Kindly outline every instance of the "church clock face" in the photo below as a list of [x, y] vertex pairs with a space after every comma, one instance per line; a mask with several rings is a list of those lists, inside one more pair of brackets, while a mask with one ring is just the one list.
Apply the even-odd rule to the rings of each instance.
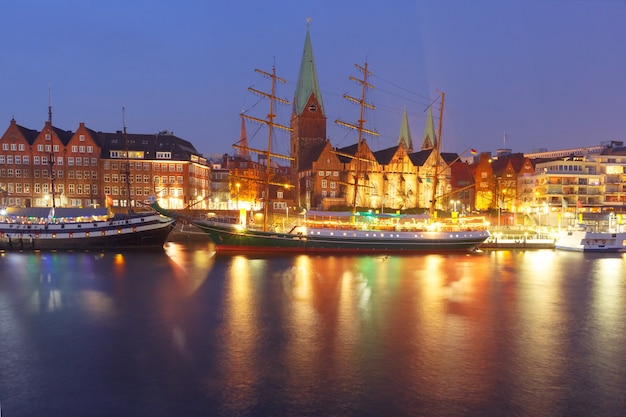
[[317, 110], [317, 105], [315, 103], [311, 103], [308, 108], [309, 108], [309, 111], [314, 112], [318, 111]]

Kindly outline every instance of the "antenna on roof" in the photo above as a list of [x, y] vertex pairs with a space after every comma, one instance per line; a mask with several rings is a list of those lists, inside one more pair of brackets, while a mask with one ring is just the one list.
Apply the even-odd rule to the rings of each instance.
[[125, 138], [126, 136], [126, 128], [125, 113], [125, 109], [124, 105], [122, 105], [122, 109], [123, 123], [123, 131]]
[[49, 122], [51, 126], [52, 124], [52, 101], [51, 86], [51, 82], [49, 79], [48, 83], [49, 91], [49, 103], [48, 110]]

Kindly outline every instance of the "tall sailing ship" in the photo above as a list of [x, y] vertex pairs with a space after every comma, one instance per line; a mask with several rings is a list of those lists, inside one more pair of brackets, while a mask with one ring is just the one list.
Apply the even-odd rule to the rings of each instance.
[[[132, 212], [129, 189], [127, 192], [127, 213], [112, 214], [106, 207], [93, 208], [89, 207], [57, 207], [54, 168], [56, 157], [52, 151], [49, 158], [49, 168], [50, 188], [52, 192], [51, 207], [8, 207], [0, 208], [0, 251], [83, 251], [161, 249], [174, 225], [175, 220], [152, 210]], [[126, 125], [124, 120], [124, 135], [126, 164], [123, 169], [128, 170], [128, 147], [126, 135]], [[52, 134], [52, 111], [49, 107], [49, 120], [46, 128]], [[4, 190], [0, 189], [0, 194], [9, 194]], [[128, 182], [129, 174], [126, 170], [125, 174]], [[150, 199], [156, 201], [154, 197]]]
[[[433, 222], [431, 216], [391, 214], [381, 214], [357, 211], [357, 197], [359, 188], [365, 185], [358, 167], [351, 184], [347, 184], [353, 192], [352, 199], [352, 211], [343, 213], [333, 212], [305, 212], [297, 223], [282, 230], [277, 227], [268, 227], [268, 205], [269, 188], [272, 183], [272, 158], [283, 157], [271, 151], [272, 133], [275, 128], [289, 129], [274, 122], [274, 106], [277, 101], [285, 102], [275, 96], [276, 83], [285, 81], [276, 76], [275, 66], [270, 73], [256, 70], [271, 79], [271, 93], [263, 93], [253, 90], [269, 99], [270, 109], [266, 120], [247, 117], [268, 127], [268, 144], [265, 150], [246, 149], [246, 151], [259, 152], [264, 155], [266, 166], [264, 184], [263, 227], [258, 227], [243, 223], [240, 219], [225, 219], [216, 218], [191, 221], [215, 243], [217, 253], [377, 253], [386, 254], [397, 253], [471, 251], [490, 236], [482, 219], [455, 219], [448, 222]], [[360, 105], [360, 116], [357, 124], [340, 123], [358, 132], [357, 152], [353, 155], [343, 155], [358, 159], [357, 167], [368, 162], [361, 154], [360, 149], [365, 146], [364, 133], [376, 134], [364, 126], [364, 109], [374, 107], [365, 101], [365, 91], [372, 86], [368, 82], [369, 71], [366, 62], [365, 66], [356, 66], [363, 75], [362, 79], [350, 78], [362, 85], [360, 99], [344, 96], [350, 101]], [[154, 208], [167, 215], [174, 215], [154, 204]]]

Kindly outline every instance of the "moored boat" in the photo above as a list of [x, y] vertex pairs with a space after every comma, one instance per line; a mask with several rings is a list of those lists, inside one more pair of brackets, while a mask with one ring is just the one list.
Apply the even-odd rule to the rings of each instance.
[[163, 216], [156, 212], [150, 211], [109, 216], [106, 209], [53, 209], [38, 208], [34, 209], [5, 209], [0, 217], [0, 250], [20, 250], [25, 251], [42, 250], [73, 251], [147, 249], [162, 248], [174, 224], [174, 220]]
[[626, 252], [626, 232], [622, 231], [596, 231], [587, 227], [582, 227], [577, 229], [565, 231], [560, 233], [555, 245], [555, 249], [582, 252], [602, 252], [607, 253]]
[[490, 236], [485, 224], [479, 220], [453, 224], [400, 221], [408, 217], [396, 216], [393, 222], [381, 221], [379, 216], [370, 214], [366, 216], [353, 216], [351, 221], [334, 221], [318, 222], [306, 220], [286, 231], [265, 231], [242, 225], [235, 218], [230, 222], [219, 219], [195, 220], [194, 224], [208, 235], [215, 244], [217, 252], [240, 253], [379, 253], [387, 254], [396, 253], [472, 251]]
[[602, 213], [582, 213], [577, 216], [579, 220], [578, 224], [567, 229], [559, 233], [554, 249], [583, 252], [595, 252], [604, 253], [626, 252], [626, 232], [623, 228], [621, 214], [616, 215], [612, 212], [608, 214]]

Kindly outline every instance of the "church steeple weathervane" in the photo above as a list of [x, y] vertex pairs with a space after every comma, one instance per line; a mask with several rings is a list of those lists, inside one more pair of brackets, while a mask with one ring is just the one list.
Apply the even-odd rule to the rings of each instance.
[[313, 52], [309, 31], [311, 19], [307, 17], [306, 22], [307, 30], [305, 40], [294, 97], [291, 121], [291, 155], [294, 159], [291, 164], [293, 180], [296, 187], [296, 204], [300, 205], [304, 198], [302, 194], [306, 192], [300, 188], [298, 173], [310, 168], [313, 149], [317, 148], [326, 143], [326, 118]]

